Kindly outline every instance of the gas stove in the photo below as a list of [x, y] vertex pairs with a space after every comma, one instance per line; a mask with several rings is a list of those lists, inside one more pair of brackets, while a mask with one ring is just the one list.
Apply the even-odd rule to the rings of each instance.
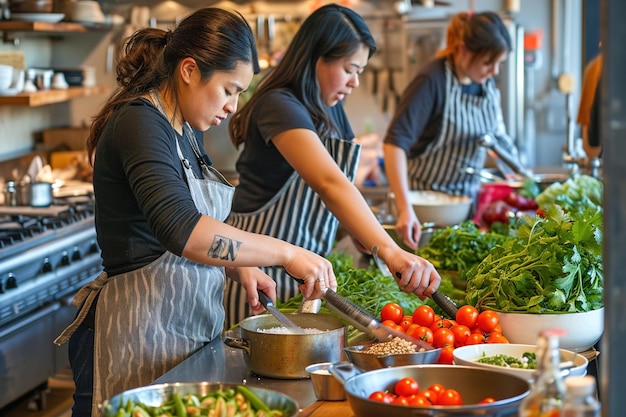
[[95, 277], [102, 269], [100, 251], [97, 242], [94, 221], [94, 205], [92, 199], [82, 199], [35, 210], [1, 207], [0, 213], [0, 408], [32, 390], [46, 385], [47, 378], [68, 364], [66, 348], [56, 347], [52, 341], [73, 318], [77, 309], [69, 305], [76, 291]]

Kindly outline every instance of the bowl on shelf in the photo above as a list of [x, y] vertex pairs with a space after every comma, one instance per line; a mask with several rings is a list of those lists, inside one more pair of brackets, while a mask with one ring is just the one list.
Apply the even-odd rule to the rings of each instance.
[[0, 90], [5, 90], [9, 88], [13, 82], [14, 70], [13, 66], [0, 64]]
[[51, 13], [53, 10], [53, 0], [10, 0], [8, 4], [11, 13]]
[[[479, 358], [500, 355], [504, 355], [516, 358], [521, 358], [525, 352], [536, 353], [538, 348], [536, 344], [517, 344], [497, 343], [493, 344], [485, 344], [467, 345], [453, 349], [454, 365], [461, 365], [472, 366], [506, 373], [520, 377], [530, 381], [534, 379], [535, 369], [528, 369], [508, 367], [478, 362]], [[564, 372], [564, 376], [583, 376], [587, 374], [588, 360], [584, 355], [565, 349], [560, 349], [561, 355], [561, 363], [570, 362], [574, 362], [572, 366], [567, 368]]]
[[511, 313], [498, 312], [499, 323], [502, 327], [503, 335], [513, 344], [536, 344], [540, 331], [548, 329], [561, 329], [565, 331], [564, 335], [559, 338], [559, 348], [580, 352], [591, 349], [601, 338], [604, 328], [604, 307], [590, 312], [573, 313], [551, 314]]
[[471, 198], [467, 196], [456, 196], [436, 191], [420, 190], [411, 190], [408, 194], [409, 200], [418, 218], [422, 224], [427, 222], [436, 224], [436, 226], [443, 227], [456, 225], [468, 219], [473, 202]]

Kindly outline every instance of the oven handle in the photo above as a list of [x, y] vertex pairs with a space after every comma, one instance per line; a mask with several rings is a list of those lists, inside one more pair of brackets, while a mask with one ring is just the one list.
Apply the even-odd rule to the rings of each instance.
[[20, 319], [16, 322], [7, 326], [0, 330], [0, 339], [29, 325], [34, 322], [55, 311], [61, 308], [61, 303], [55, 302], [46, 305], [42, 308]]

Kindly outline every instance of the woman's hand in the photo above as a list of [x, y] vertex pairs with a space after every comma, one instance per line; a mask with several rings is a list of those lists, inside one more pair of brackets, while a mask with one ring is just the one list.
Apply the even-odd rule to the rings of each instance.
[[412, 208], [409, 210], [398, 210], [398, 215], [395, 227], [397, 233], [402, 239], [407, 246], [414, 250], [417, 249], [421, 234], [421, 225]]
[[330, 261], [308, 250], [293, 245], [294, 250], [293, 255], [283, 266], [288, 273], [295, 278], [305, 281], [299, 287], [305, 299], [320, 299], [328, 287], [336, 291], [337, 283]]
[[387, 265], [394, 277], [400, 290], [406, 293], [412, 293], [423, 299], [429, 297], [439, 287], [441, 280], [440, 276], [433, 265], [427, 260], [396, 246], [380, 251], [380, 257]]
[[227, 268], [227, 275], [241, 284], [246, 291], [251, 313], [255, 315], [263, 312], [265, 309], [259, 301], [257, 289], [263, 292], [274, 302], [276, 301], [276, 284], [274, 280], [258, 268], [254, 267], [239, 267], [235, 268]]

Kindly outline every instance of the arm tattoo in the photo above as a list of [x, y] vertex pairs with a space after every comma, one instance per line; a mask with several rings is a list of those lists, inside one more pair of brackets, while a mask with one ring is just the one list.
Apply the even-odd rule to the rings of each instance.
[[242, 243], [241, 241], [236, 241], [226, 237], [225, 236], [215, 235], [212, 244], [207, 253], [209, 257], [218, 259], [223, 260], [227, 260], [234, 261], [237, 255], [237, 253]]

